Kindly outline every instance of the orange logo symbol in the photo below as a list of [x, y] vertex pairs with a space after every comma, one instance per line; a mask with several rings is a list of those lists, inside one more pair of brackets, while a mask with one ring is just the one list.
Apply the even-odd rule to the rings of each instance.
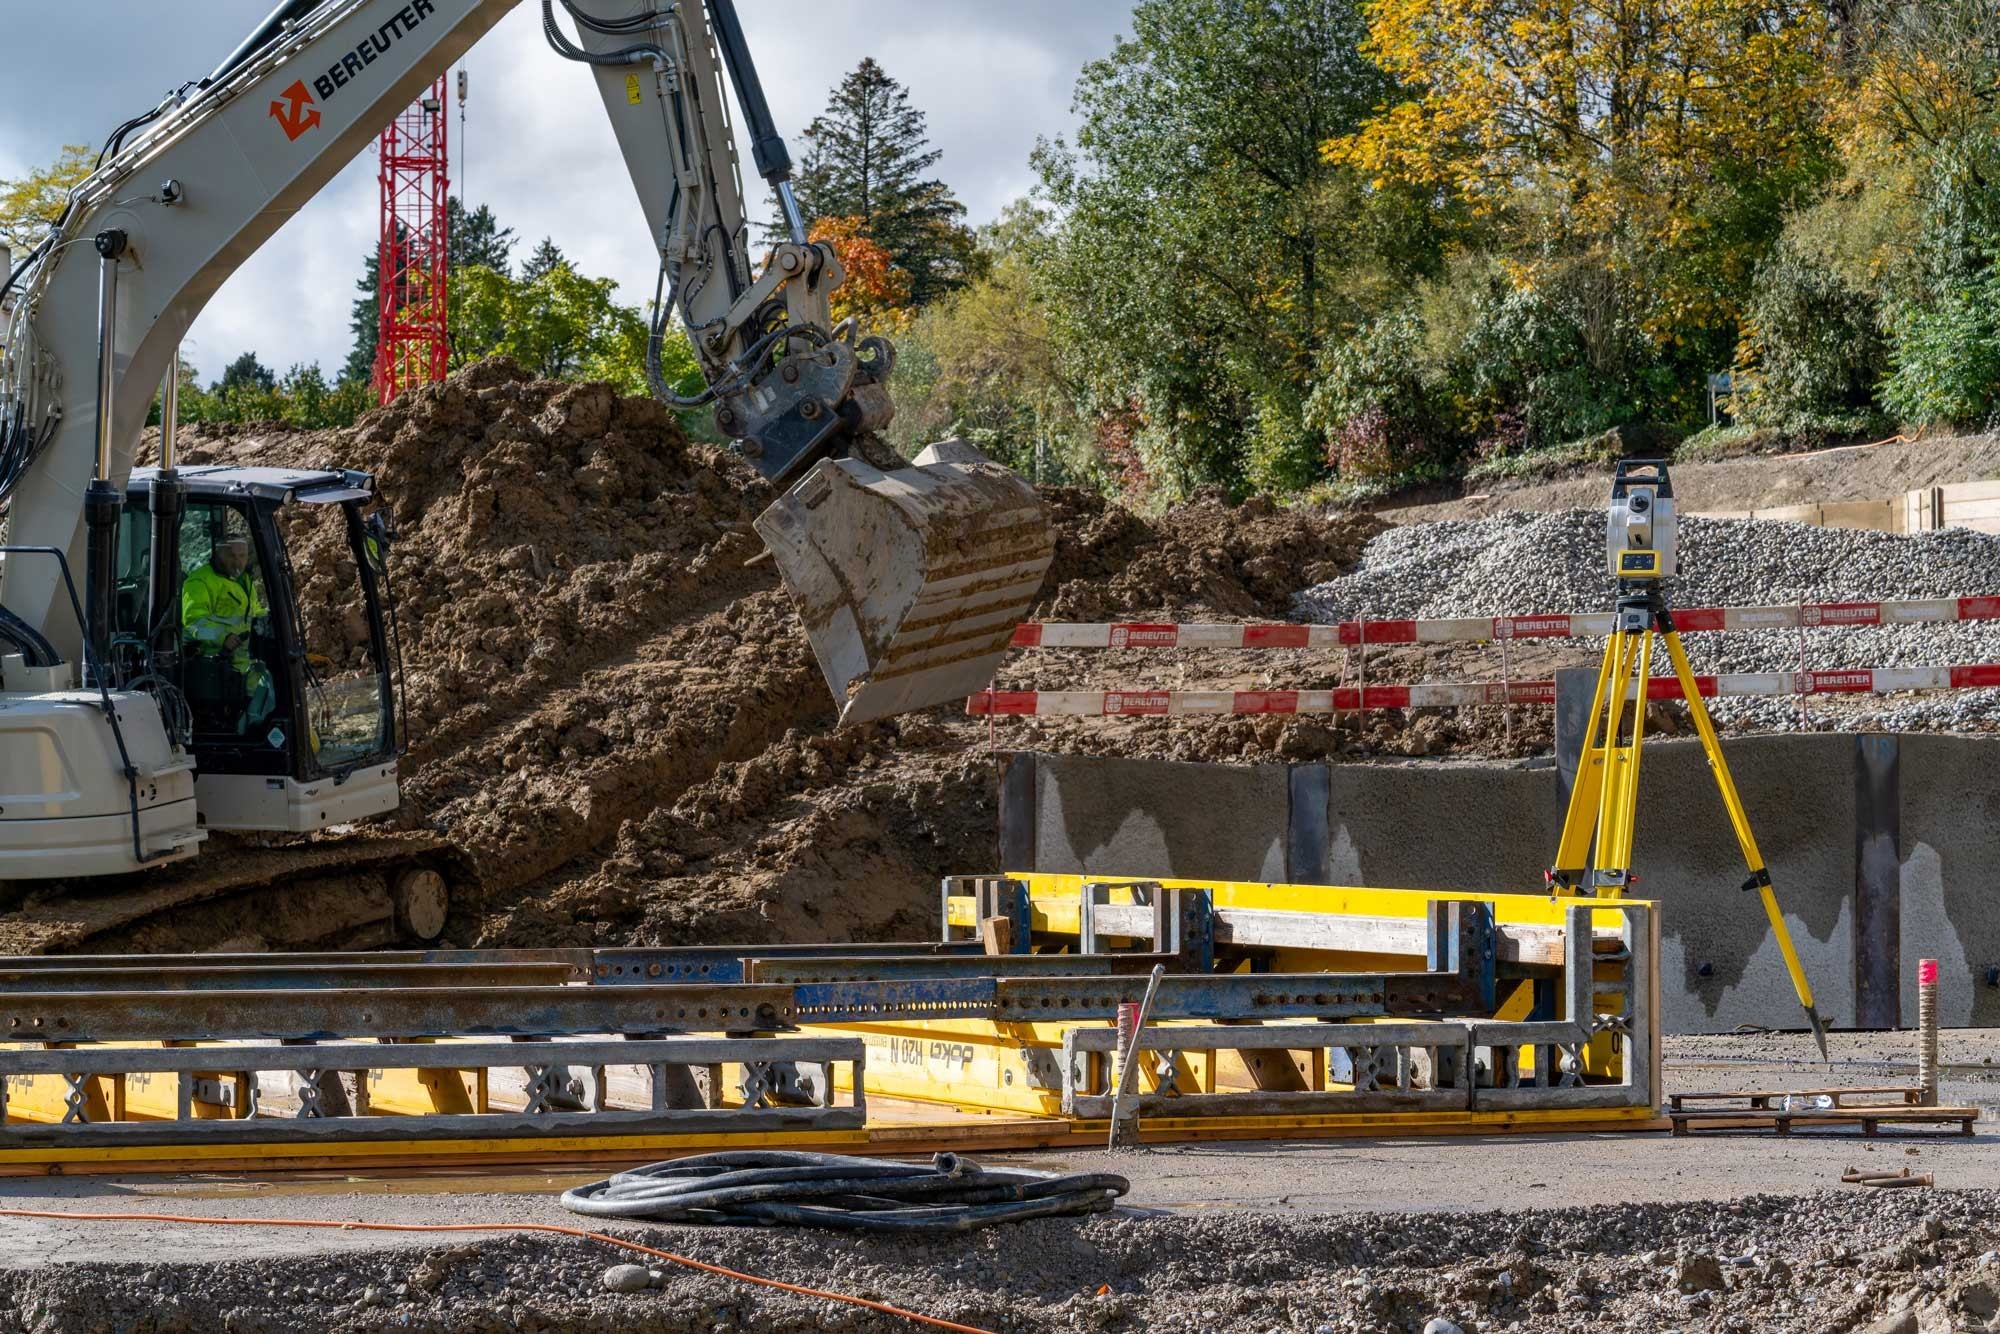
[[321, 116], [320, 111], [312, 106], [313, 98], [301, 78], [281, 93], [282, 101], [273, 101], [270, 105], [270, 115], [280, 123], [290, 141], [294, 141], [307, 130], [320, 124]]

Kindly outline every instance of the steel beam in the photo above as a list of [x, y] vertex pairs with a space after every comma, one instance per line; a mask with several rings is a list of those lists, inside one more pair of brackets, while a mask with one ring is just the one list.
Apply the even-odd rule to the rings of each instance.
[[795, 1016], [791, 987], [723, 986], [382, 988], [365, 990], [112, 991], [0, 994], [0, 1041], [213, 1040], [247, 1038], [308, 1040], [408, 1036], [546, 1036], [615, 1033], [649, 1034], [667, 1030], [710, 1032], [770, 1031], [791, 1026]]

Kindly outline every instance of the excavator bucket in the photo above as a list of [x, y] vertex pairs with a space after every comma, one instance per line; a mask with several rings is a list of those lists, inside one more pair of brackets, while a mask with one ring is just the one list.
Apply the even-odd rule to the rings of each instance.
[[925, 448], [911, 467], [884, 472], [856, 459], [823, 460], [759, 516], [754, 526], [773, 555], [846, 726], [963, 698], [986, 688], [1018, 625], [1038, 592], [1053, 556], [1054, 534], [1034, 488], [965, 442], [953, 440]]

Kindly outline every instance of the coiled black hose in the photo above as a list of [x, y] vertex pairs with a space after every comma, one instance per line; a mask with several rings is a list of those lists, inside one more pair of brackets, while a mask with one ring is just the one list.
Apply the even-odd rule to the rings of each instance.
[[1127, 1178], [1101, 1173], [1066, 1175], [1011, 1168], [987, 1168], [949, 1153], [937, 1153], [929, 1164], [791, 1151], [730, 1151], [652, 1164], [564, 1192], [562, 1205], [573, 1212], [597, 1218], [741, 1226], [797, 1225], [892, 1234], [956, 1234], [1030, 1218], [1107, 1212], [1129, 1189]]

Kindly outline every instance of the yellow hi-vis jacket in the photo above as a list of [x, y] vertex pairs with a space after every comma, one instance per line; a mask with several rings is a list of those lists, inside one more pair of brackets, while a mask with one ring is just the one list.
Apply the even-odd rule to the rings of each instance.
[[231, 578], [207, 562], [184, 579], [181, 598], [183, 636], [205, 654], [223, 653], [225, 641], [232, 635], [244, 637], [231, 657], [240, 671], [250, 667], [248, 643], [252, 619], [268, 613], [247, 573]]

